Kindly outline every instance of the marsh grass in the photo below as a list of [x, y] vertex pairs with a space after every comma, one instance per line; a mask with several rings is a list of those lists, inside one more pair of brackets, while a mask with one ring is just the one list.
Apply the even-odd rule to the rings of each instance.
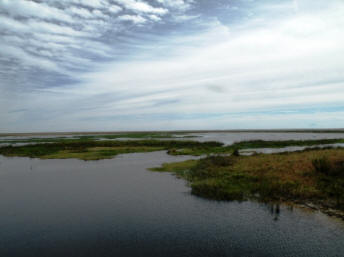
[[187, 148], [194, 149], [210, 149], [215, 147], [219, 147], [223, 144], [216, 142], [204, 142], [204, 143], [192, 141], [155, 140], [145, 140], [109, 141], [77, 140], [75, 141], [64, 141], [47, 144], [43, 144], [19, 146], [9, 146], [0, 148], [0, 154], [7, 156], [19, 156], [35, 158], [50, 159], [57, 159], [76, 158], [84, 160], [95, 160], [111, 158], [119, 154], [139, 152], [148, 152], [173, 149], [183, 149]]
[[330, 197], [334, 198], [336, 202], [337, 207], [344, 209], [344, 159], [340, 160], [331, 160], [326, 155], [321, 157], [313, 160], [313, 165], [318, 176], [318, 187], [323, 191]]
[[340, 143], [344, 143], [344, 139], [323, 139], [319, 140], [293, 140], [275, 141], [271, 141], [257, 140], [238, 142], [231, 145], [230, 147], [234, 149], [239, 149], [260, 148], [281, 148], [291, 146], [308, 146], [323, 145]]
[[126, 138], [131, 139], [163, 139], [186, 138], [194, 138], [195, 136], [180, 132], [133, 132], [129, 133], [107, 134], [101, 135], [103, 134], [95, 135], [75, 135], [71, 137], [61, 137], [31, 138], [4, 140], [0, 140], [1, 143], [51, 143], [63, 142], [86, 141], [90, 141], [102, 139], [107, 139], [109, 140]]
[[[42, 158], [77, 158], [85, 160], [112, 158], [118, 154], [124, 153], [143, 152], [147, 152], [159, 150], [167, 150], [169, 155], [191, 155], [195, 156], [212, 155], [230, 155], [239, 156], [239, 149], [254, 148], [295, 146], [301, 145], [304, 146], [312, 146], [320, 144], [327, 144], [343, 142], [343, 139], [296, 141], [292, 140], [286, 141], [254, 141], [240, 142], [225, 146], [221, 143], [217, 142], [202, 142], [186, 140], [162, 140], [154, 139], [128, 140], [124, 141], [118, 140], [95, 140], [99, 137], [104, 137], [104, 135], [96, 135], [92, 136], [83, 136], [79, 138], [74, 138], [30, 139], [36, 145], [14, 146], [0, 147], [0, 154], [7, 156], [20, 156]], [[140, 137], [155, 136], [158, 137], [166, 135], [162, 133], [133, 133], [125, 134], [121, 133], [120, 136], [126, 137], [128, 135], [135, 137]], [[90, 148], [96, 147], [111, 147], [111, 150], [103, 151], [92, 151], [88, 152]], [[115, 139], [118, 135], [108, 135], [108, 139]]]
[[337, 209], [344, 210], [344, 149], [320, 149], [291, 153], [266, 155], [262, 154], [251, 156], [211, 156], [195, 161], [189, 161], [171, 164], [164, 164], [160, 167], [152, 170], [159, 171], [166, 171], [174, 173], [188, 181], [191, 187], [192, 194], [207, 198], [218, 200], [236, 200], [241, 201], [249, 199], [255, 199], [266, 202], [281, 201], [314, 202]]
[[93, 160], [110, 159], [114, 157], [119, 154], [135, 153], [146, 152], [150, 152], [164, 150], [163, 148], [159, 147], [93, 147], [85, 149], [77, 150], [79, 149], [73, 150], [61, 150], [53, 154], [45, 155], [40, 158], [45, 159], [65, 159], [74, 158], [84, 160]]

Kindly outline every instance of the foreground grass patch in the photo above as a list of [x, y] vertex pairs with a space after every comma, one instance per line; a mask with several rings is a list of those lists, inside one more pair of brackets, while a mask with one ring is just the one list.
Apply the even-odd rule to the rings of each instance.
[[245, 156], [211, 156], [195, 161], [189, 161], [171, 164], [165, 164], [158, 168], [152, 169], [155, 171], [168, 171], [186, 179], [190, 184], [193, 194], [207, 198], [219, 200], [236, 200], [257, 199], [263, 201], [282, 201], [311, 202], [326, 207], [344, 210], [344, 149], [327, 149], [325, 150], [311, 150], [300, 152], [282, 154]]

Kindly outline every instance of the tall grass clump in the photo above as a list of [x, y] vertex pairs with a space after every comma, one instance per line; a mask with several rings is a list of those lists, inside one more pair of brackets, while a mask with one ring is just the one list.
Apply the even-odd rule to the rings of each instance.
[[344, 161], [332, 161], [326, 157], [322, 157], [320, 158], [314, 159], [312, 163], [316, 172], [318, 175], [318, 188], [331, 198], [335, 199], [337, 208], [344, 209]]

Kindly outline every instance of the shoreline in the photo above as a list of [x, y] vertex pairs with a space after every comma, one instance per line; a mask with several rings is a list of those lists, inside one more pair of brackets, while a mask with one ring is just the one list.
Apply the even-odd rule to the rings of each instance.
[[291, 203], [318, 211], [344, 220], [344, 149], [328, 149], [322, 150], [316, 149], [299, 152], [267, 155], [259, 154], [252, 156], [209, 156], [196, 161], [187, 161], [176, 163], [165, 163], [159, 167], [151, 168], [152, 172], [168, 172], [186, 180], [191, 188], [191, 194], [204, 198], [222, 201], [239, 201], [254, 200], [265, 203]]

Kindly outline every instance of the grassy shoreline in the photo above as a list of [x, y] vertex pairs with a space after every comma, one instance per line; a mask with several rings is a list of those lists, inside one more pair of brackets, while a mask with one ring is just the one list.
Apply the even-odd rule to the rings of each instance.
[[76, 139], [55, 138], [51, 141], [45, 139], [41, 139], [25, 143], [37, 143], [20, 146], [6, 146], [0, 147], [0, 154], [7, 156], [17, 156], [48, 159], [58, 159], [75, 158], [83, 160], [93, 160], [108, 159], [120, 154], [139, 152], [149, 152], [162, 150], [166, 150], [169, 155], [190, 155], [194, 156], [213, 155], [229, 155], [240, 150], [258, 148], [281, 148], [291, 146], [309, 146], [326, 145], [340, 143], [344, 143], [344, 139], [305, 140], [269, 141], [257, 140], [240, 142], [229, 145], [225, 145], [219, 142], [202, 142], [187, 140], [172, 140], [174, 139], [160, 140], [157, 135], [157, 138], [153, 139], [125, 140], [97, 140], [92, 137], [83, 137]]
[[201, 197], [216, 200], [235, 201], [256, 200], [266, 202], [291, 202], [304, 205], [344, 219], [344, 149], [317, 149], [315, 150], [308, 150], [300, 152], [268, 155], [261, 154], [252, 156], [211, 156], [198, 160], [192, 160], [176, 163], [166, 163], [159, 167], [150, 169], [151, 171], [162, 172], [170, 172], [181, 178], [186, 180], [191, 188], [191, 193]]

